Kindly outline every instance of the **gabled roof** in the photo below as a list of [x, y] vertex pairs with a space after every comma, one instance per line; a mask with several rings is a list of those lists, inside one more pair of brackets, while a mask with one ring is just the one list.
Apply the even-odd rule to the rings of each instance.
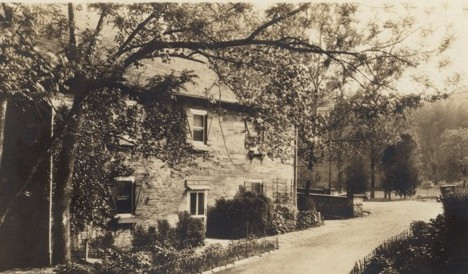
[[194, 79], [194, 83], [187, 83], [184, 90], [180, 90], [177, 94], [180, 96], [190, 97], [196, 99], [200, 99], [218, 101], [225, 103], [231, 103], [236, 104], [238, 101], [234, 93], [228, 87], [216, 85], [216, 76], [214, 72], [209, 69], [206, 65], [187, 60], [179, 59], [172, 59], [169, 64], [156, 61], [146, 61], [140, 68], [131, 70], [126, 76], [128, 80], [139, 83], [140, 85], [144, 85], [152, 76], [170, 73], [180, 73], [185, 70], [192, 70], [198, 77]]

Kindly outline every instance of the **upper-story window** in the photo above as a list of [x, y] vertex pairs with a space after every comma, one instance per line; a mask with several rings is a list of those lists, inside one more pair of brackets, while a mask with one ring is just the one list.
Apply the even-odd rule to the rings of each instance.
[[133, 197], [134, 193], [133, 188], [133, 182], [131, 181], [118, 181], [114, 184], [116, 184], [116, 197], [115, 195], [116, 203], [116, 210], [118, 214], [127, 213], [133, 214]]
[[187, 141], [193, 144], [196, 149], [202, 150], [206, 150], [207, 146], [211, 145], [209, 134], [211, 122], [211, 118], [206, 110], [194, 109], [190, 109], [187, 113], [187, 117], [188, 125], [189, 130], [187, 136]]
[[206, 135], [207, 128], [206, 124], [207, 120], [207, 115], [195, 114], [193, 114], [193, 127], [192, 131], [193, 135], [193, 141], [196, 142], [200, 142], [204, 144], [206, 144], [206, 140], [207, 134]]

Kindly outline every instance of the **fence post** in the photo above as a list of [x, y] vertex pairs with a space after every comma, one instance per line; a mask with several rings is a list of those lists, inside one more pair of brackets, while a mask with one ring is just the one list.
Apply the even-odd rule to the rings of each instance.
[[85, 244], [85, 261], [88, 261], [89, 253], [89, 246], [88, 241], [89, 243], [88, 239], [86, 239], [84, 240]]

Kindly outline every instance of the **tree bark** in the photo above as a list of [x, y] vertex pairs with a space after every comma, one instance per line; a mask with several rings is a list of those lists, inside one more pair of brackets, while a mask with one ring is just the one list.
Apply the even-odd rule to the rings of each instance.
[[55, 264], [63, 264], [71, 261], [70, 216], [70, 210], [72, 187], [72, 183], [76, 151], [78, 143], [78, 134], [84, 120], [82, 105], [82, 99], [79, 97], [75, 97], [72, 107], [70, 111], [74, 114], [64, 133], [62, 146], [57, 163], [57, 172], [55, 180], [55, 189], [53, 197], [54, 215], [53, 219], [54, 241], [53, 260]]
[[370, 184], [370, 198], [375, 198], [375, 163], [374, 150], [375, 149], [371, 148], [370, 159], [370, 173], [371, 177]]
[[[3, 140], [4, 134], [5, 118], [6, 112], [7, 100], [5, 97], [1, 96], [0, 99], [0, 166], [1, 164], [1, 158], [3, 150]], [[1, 225], [1, 221], [0, 223]]]

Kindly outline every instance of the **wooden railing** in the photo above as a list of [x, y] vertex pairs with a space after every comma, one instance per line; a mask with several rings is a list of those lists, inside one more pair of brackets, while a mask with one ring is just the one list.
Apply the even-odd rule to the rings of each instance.
[[384, 242], [375, 249], [369, 254], [360, 260], [356, 262], [353, 268], [350, 272], [350, 274], [361, 274], [368, 273], [370, 272], [366, 272], [366, 268], [367, 268], [372, 259], [380, 249], [389, 250], [394, 249], [393, 246], [402, 241], [407, 239], [411, 236], [411, 232], [409, 230], [405, 230], [399, 234], [390, 238]]

